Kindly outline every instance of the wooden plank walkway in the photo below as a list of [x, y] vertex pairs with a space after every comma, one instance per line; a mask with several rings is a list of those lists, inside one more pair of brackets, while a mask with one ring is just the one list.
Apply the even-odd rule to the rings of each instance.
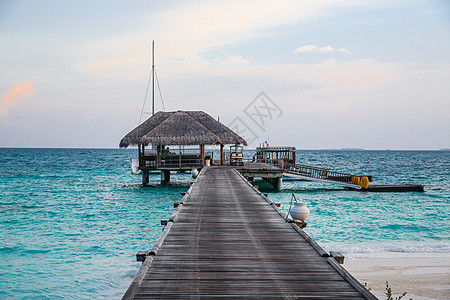
[[141, 269], [123, 299], [159, 299], [240, 298], [331, 299], [377, 299], [331, 258], [327, 254], [294, 224], [285, 222], [280, 211], [255, 189], [235, 170], [229, 167], [208, 167], [203, 169], [165, 229], [160, 239], [152, 250], [152, 255], [147, 257]]

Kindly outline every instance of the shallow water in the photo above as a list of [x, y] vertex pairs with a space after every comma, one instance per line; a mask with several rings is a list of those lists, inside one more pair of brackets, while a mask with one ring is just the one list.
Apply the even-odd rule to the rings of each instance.
[[[171, 175], [171, 185], [164, 187], [159, 186], [160, 174], [151, 175], [149, 187], [140, 185], [141, 177], [131, 174], [129, 160], [134, 151], [126, 150], [61, 149], [0, 149], [0, 219], [1, 229], [0, 252], [0, 298], [67, 299], [121, 298], [140, 266], [135, 260], [135, 252], [142, 250], [149, 250], [158, 238], [162, 230], [159, 219], [168, 218], [174, 211], [173, 202], [181, 200], [192, 179], [189, 174]], [[256, 182], [272, 201], [281, 202], [283, 211], [287, 212], [293, 192], [299, 200], [308, 202], [311, 213], [305, 231], [327, 250], [339, 250], [345, 252], [399, 251], [406, 252], [446, 252], [450, 251], [448, 222], [450, 193], [450, 153], [434, 151], [298, 151], [298, 163], [327, 167], [332, 170], [374, 175], [375, 183], [398, 184], [402, 183], [425, 184], [426, 193], [365, 193], [350, 191], [330, 185], [285, 179], [283, 192], [276, 192], [261, 181]]]

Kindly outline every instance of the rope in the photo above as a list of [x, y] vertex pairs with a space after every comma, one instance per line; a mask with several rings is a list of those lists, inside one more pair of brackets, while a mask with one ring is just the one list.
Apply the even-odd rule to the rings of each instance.
[[289, 209], [288, 213], [287, 213], [285, 221], [287, 221], [289, 216], [293, 201], [294, 198], [296, 203], [297, 201], [297, 200], [293, 192], [292, 195]]
[[142, 108], [140, 118], [139, 120], [139, 124], [141, 124], [142, 117], [144, 112], [145, 104], [148, 92], [149, 87], [151, 80], [152, 74], [151, 71], [149, 77], [146, 90], [145, 94]]
[[166, 112], [165, 106], [164, 104], [162, 95], [159, 82], [158, 76], [155, 68], [155, 73], [156, 77], [155, 75], [157, 82], [157, 84], [161, 100], [164, 112], [165, 110]]

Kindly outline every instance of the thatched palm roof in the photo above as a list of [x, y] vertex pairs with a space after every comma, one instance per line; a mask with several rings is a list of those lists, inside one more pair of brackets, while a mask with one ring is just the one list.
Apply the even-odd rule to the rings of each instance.
[[121, 140], [119, 145], [121, 148], [126, 147], [130, 145], [138, 145], [142, 137], [153, 129], [166, 119], [174, 113], [168, 112], [162, 112], [160, 111], [155, 114], [130, 132]]
[[247, 147], [247, 142], [240, 136], [226, 126], [221, 123], [213, 118], [209, 115], [201, 111], [187, 111], [187, 113], [196, 119], [215, 134], [221, 138], [222, 144], [243, 144]]
[[141, 142], [145, 144], [162, 145], [188, 145], [211, 144], [215, 144], [219, 139], [214, 133], [209, 130], [197, 120], [185, 112], [179, 111], [174, 114], [162, 122], [156, 127], [142, 137]]
[[146, 144], [161, 145], [196, 145], [207, 144], [211, 145], [216, 144], [242, 144], [247, 145], [246, 141], [241, 137], [230, 129], [207, 114], [201, 111], [179, 111], [175, 112], [158, 112], [125, 136], [120, 142], [120, 147], [127, 147], [130, 145]]

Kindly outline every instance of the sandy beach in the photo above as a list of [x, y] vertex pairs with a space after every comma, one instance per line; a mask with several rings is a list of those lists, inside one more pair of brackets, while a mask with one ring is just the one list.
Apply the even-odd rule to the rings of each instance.
[[450, 253], [400, 253], [388, 252], [386, 253], [359, 253], [345, 254], [345, 262], [343, 266], [356, 278], [363, 283], [367, 283], [368, 287], [372, 288], [372, 293], [380, 299], [386, 299], [386, 281], [388, 281], [394, 295], [397, 296], [407, 291], [407, 295], [402, 299], [450, 299]]

